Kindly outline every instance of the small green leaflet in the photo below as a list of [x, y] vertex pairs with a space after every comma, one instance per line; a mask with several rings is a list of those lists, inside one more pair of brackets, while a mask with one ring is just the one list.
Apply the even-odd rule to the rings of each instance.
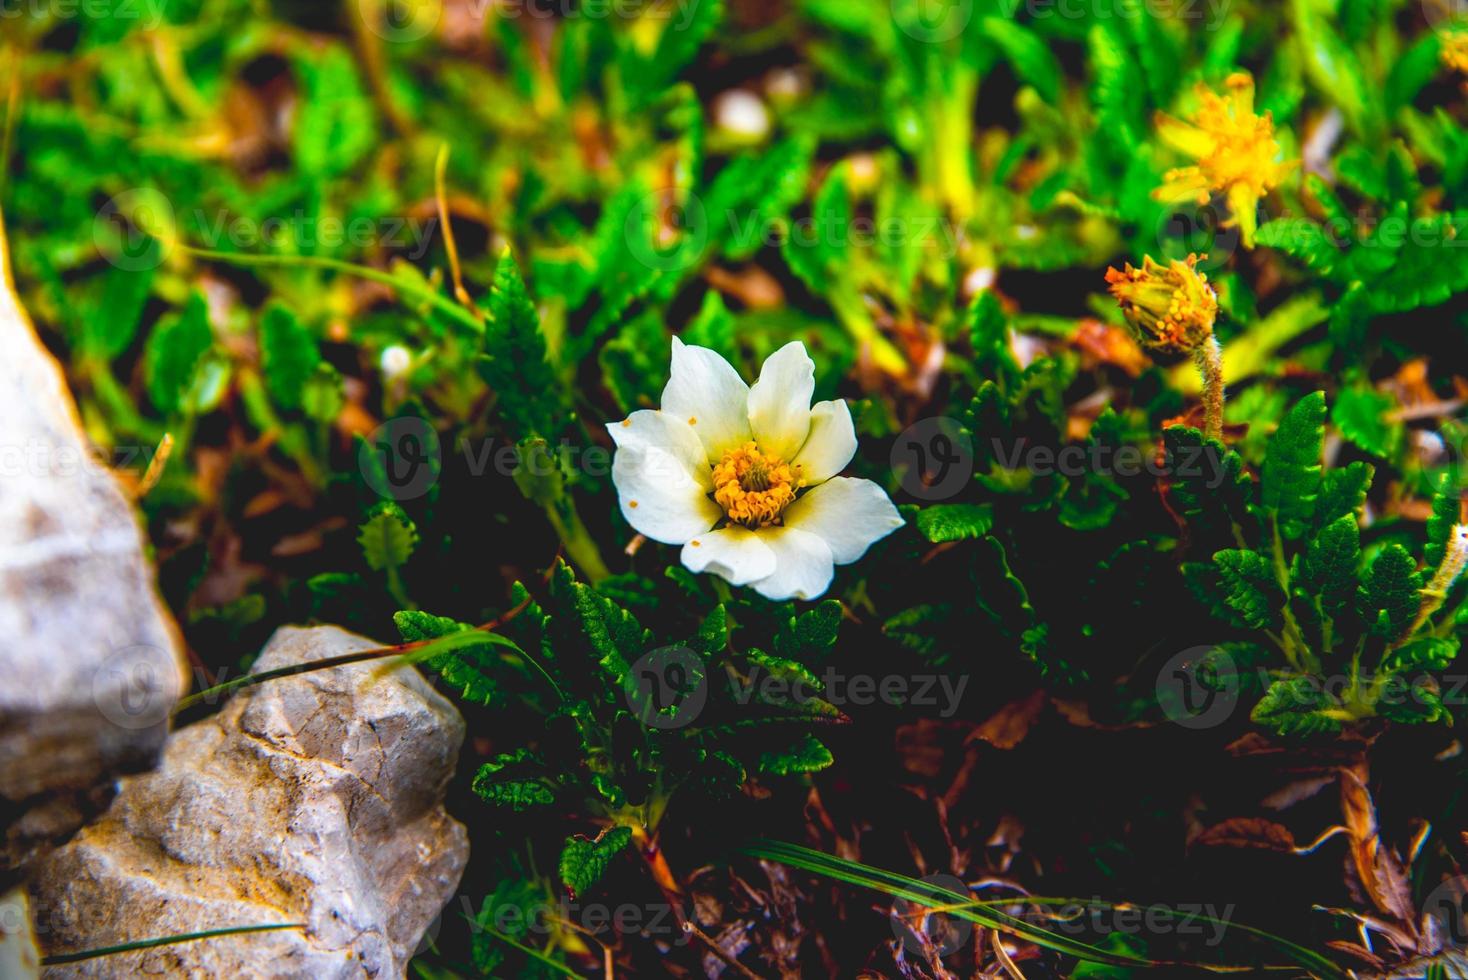
[[367, 521], [360, 527], [358, 541], [362, 548], [365, 561], [375, 571], [400, 568], [410, 559], [418, 542], [418, 533], [415, 525], [395, 502], [383, 502], [376, 507]]
[[613, 858], [631, 841], [632, 831], [630, 827], [620, 826], [605, 830], [594, 840], [579, 836], [568, 838], [559, 860], [559, 876], [573, 897], [584, 895], [602, 876]]
[[1315, 392], [1298, 402], [1288, 413], [1268, 443], [1261, 477], [1261, 503], [1266, 513], [1275, 516], [1285, 538], [1297, 538], [1309, 526], [1320, 493], [1326, 404], [1324, 392]]

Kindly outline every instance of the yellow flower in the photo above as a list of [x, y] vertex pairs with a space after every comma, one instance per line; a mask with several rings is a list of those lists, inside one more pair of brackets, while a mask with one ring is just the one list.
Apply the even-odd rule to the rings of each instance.
[[1468, 31], [1460, 31], [1451, 34], [1444, 38], [1441, 51], [1441, 56], [1443, 63], [1452, 69], [1464, 74], [1468, 74]]
[[1258, 201], [1296, 165], [1296, 161], [1279, 162], [1280, 147], [1275, 138], [1271, 113], [1257, 115], [1254, 110], [1254, 82], [1246, 73], [1234, 73], [1225, 80], [1226, 95], [1218, 95], [1201, 84], [1197, 90], [1200, 103], [1189, 123], [1159, 112], [1155, 120], [1160, 140], [1198, 162], [1194, 165], [1172, 169], [1165, 174], [1163, 186], [1152, 192], [1155, 199], [1166, 202], [1206, 204], [1215, 192], [1224, 194], [1232, 216], [1224, 226], [1239, 226], [1245, 247], [1253, 246]]
[[1142, 268], [1138, 269], [1127, 263], [1124, 270], [1107, 269], [1106, 281], [1143, 348], [1169, 354], [1182, 354], [1195, 351], [1211, 338], [1218, 311], [1216, 295], [1207, 281], [1207, 275], [1196, 270], [1197, 255], [1189, 255], [1186, 260], [1173, 260], [1166, 265], [1159, 264], [1149, 256], [1144, 257]]

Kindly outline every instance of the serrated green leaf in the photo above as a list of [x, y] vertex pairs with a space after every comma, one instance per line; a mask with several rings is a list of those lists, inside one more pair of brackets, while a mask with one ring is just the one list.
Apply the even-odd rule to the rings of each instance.
[[1298, 538], [1310, 524], [1320, 492], [1326, 404], [1324, 393], [1317, 391], [1298, 402], [1285, 417], [1268, 443], [1261, 478], [1261, 505], [1266, 513], [1276, 518], [1281, 532], [1288, 539]]
[[179, 315], [162, 319], [149, 334], [145, 354], [145, 372], [150, 399], [158, 410], [166, 415], [176, 412], [184, 405], [193, 383], [198, 362], [213, 345], [214, 340], [208, 317], [207, 305], [201, 293], [194, 291]]
[[1426, 523], [1427, 541], [1424, 555], [1428, 568], [1435, 570], [1441, 565], [1446, 553], [1446, 546], [1455, 526], [1461, 523], [1462, 500], [1457, 482], [1451, 472], [1442, 477], [1432, 501], [1432, 511]]
[[602, 877], [613, 858], [631, 842], [632, 834], [631, 827], [620, 826], [607, 829], [594, 840], [579, 836], [567, 838], [558, 865], [560, 878], [573, 896], [582, 896]]
[[1383, 658], [1381, 669], [1385, 672], [1438, 671], [1446, 669], [1455, 659], [1459, 649], [1459, 641], [1456, 636], [1442, 637], [1425, 636], [1410, 640], [1390, 652]]
[[1385, 547], [1371, 563], [1358, 596], [1360, 612], [1367, 623], [1372, 624], [1372, 633], [1390, 641], [1397, 638], [1410, 625], [1420, 606], [1421, 577], [1409, 552], [1399, 544], [1392, 543]]
[[[82, 346], [87, 353], [110, 361], [128, 349], [136, 336], [153, 283], [156, 263], [151, 262], [146, 254], [137, 261], [114, 266], [105, 275], [95, 309], [89, 312], [83, 325]], [[148, 239], [148, 247], [156, 252], [160, 247], [156, 240]]]
[[981, 20], [977, 28], [984, 38], [998, 47], [1021, 80], [1033, 86], [1047, 103], [1054, 104], [1059, 101], [1062, 78], [1061, 66], [1050, 46], [1035, 32], [1015, 22], [995, 17], [986, 17]]
[[827, 599], [819, 602], [812, 608], [801, 615], [791, 617], [782, 624], [775, 636], [774, 649], [778, 655], [809, 664], [816, 663], [830, 653], [836, 641], [843, 614], [843, 607], [839, 601]]
[[1342, 722], [1326, 713], [1337, 708], [1324, 693], [1319, 681], [1312, 677], [1295, 677], [1273, 682], [1251, 712], [1251, 719], [1283, 736], [1304, 736], [1338, 732]]
[[513, 256], [506, 250], [497, 264], [489, 305], [490, 320], [485, 333], [485, 357], [479, 361], [480, 373], [499, 398], [499, 410], [512, 424], [514, 436], [520, 440], [535, 435], [549, 438], [555, 436], [564, 410], [560, 400], [561, 385], [549, 365], [546, 343], [540, 329], [540, 321]]
[[345, 405], [344, 381], [339, 371], [331, 364], [324, 361], [316, 366], [301, 393], [301, 409], [307, 417], [324, 424], [329, 424], [335, 421], [341, 413]]
[[[620, 685], [630, 669], [630, 664], [644, 653], [651, 644], [651, 634], [641, 626], [632, 614], [590, 587], [577, 581], [568, 566], [562, 561], [553, 572], [551, 590], [554, 607], [551, 611], [551, 619], [560, 645], [581, 645], [615, 685]], [[556, 649], [558, 657], [564, 651]]]
[[833, 765], [834, 759], [827, 747], [808, 733], [787, 749], [762, 753], [757, 768], [763, 774], [778, 776], [816, 772]]
[[1215, 553], [1213, 560], [1224, 589], [1224, 600], [1252, 629], [1276, 628], [1284, 599], [1270, 562], [1265, 556], [1254, 551], [1238, 549], [1229, 549]]
[[1366, 452], [1387, 459], [1392, 458], [1401, 444], [1403, 433], [1402, 423], [1389, 415], [1398, 408], [1396, 400], [1390, 395], [1370, 389], [1352, 389], [1340, 391], [1332, 410], [1332, 420], [1343, 436]]
[[1241, 456], [1217, 440], [1207, 439], [1199, 429], [1172, 425], [1162, 433], [1170, 481], [1168, 495], [1174, 508], [1187, 524], [1195, 538], [1218, 541], [1232, 540], [1232, 527], [1244, 525], [1248, 517], [1248, 504], [1253, 492], [1253, 482], [1247, 474]]
[[415, 525], [395, 502], [383, 502], [376, 507], [367, 521], [360, 526], [358, 539], [367, 565], [375, 571], [401, 568], [411, 557], [418, 542], [418, 533]]
[[338, 175], [350, 170], [376, 144], [378, 131], [374, 107], [363, 86], [355, 63], [347, 48], [339, 44], [298, 48], [300, 54], [295, 63], [303, 91], [299, 109], [294, 116], [294, 158], [296, 166], [305, 174]]
[[1320, 597], [1323, 612], [1334, 619], [1349, 607], [1355, 595], [1360, 554], [1359, 530], [1355, 517], [1348, 514], [1323, 528], [1308, 545], [1302, 563], [1304, 585], [1311, 593]]
[[1318, 529], [1348, 515], [1354, 517], [1360, 513], [1364, 505], [1367, 493], [1374, 476], [1374, 467], [1362, 461], [1355, 461], [1345, 467], [1328, 470], [1323, 473], [1320, 493], [1316, 502], [1313, 526]]
[[994, 521], [993, 506], [986, 504], [941, 504], [927, 507], [920, 511], [917, 520], [918, 531], [928, 540], [935, 543], [981, 538], [991, 530]]
[[264, 312], [260, 326], [261, 353], [267, 388], [274, 403], [289, 409], [300, 408], [305, 387], [322, 359], [314, 337], [286, 306], [273, 302]]

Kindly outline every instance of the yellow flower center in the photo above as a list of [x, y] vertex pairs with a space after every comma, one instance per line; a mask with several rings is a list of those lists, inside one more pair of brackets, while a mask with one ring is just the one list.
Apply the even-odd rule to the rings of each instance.
[[751, 441], [727, 452], [713, 469], [714, 497], [731, 521], [752, 528], [767, 526], [777, 523], [781, 514], [794, 500], [799, 483], [790, 464], [776, 456], [762, 453], [755, 442]]

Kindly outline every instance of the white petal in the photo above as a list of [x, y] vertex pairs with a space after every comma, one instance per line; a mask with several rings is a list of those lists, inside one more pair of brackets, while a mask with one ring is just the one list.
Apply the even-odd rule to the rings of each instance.
[[785, 525], [818, 535], [828, 544], [836, 564], [849, 564], [859, 559], [872, 544], [905, 523], [882, 488], [869, 480], [844, 477], [836, 477], [806, 493], [787, 509], [784, 515]]
[[713, 490], [712, 474], [703, 447], [693, 429], [686, 421], [659, 411], [641, 410], [632, 413], [627, 419], [608, 425], [607, 429], [618, 449], [646, 449], [650, 447], [663, 449], [684, 463], [691, 478], [708, 492]]
[[682, 544], [711, 528], [722, 516], [722, 510], [707, 494], [706, 490], [690, 475], [686, 462], [658, 446], [618, 448], [613, 461], [612, 478], [617, 491], [623, 515], [630, 525], [647, 537], [666, 544]]
[[764, 544], [763, 535], [741, 527], [729, 527], [715, 532], [699, 535], [684, 545], [681, 556], [684, 566], [696, 573], [708, 571], [718, 575], [736, 586], [769, 576], [776, 568], [775, 554]]
[[769, 576], [753, 583], [752, 588], [771, 600], [801, 599], [814, 599], [824, 593], [829, 586], [834, 574], [834, 565], [831, 550], [819, 536], [805, 531], [787, 527], [763, 529], [759, 534], [776, 558], [776, 570]]
[[793, 461], [798, 468], [797, 478], [803, 480], [806, 486], [814, 486], [828, 480], [843, 470], [854, 456], [857, 448], [857, 441], [849, 408], [844, 400], [818, 402], [812, 409], [810, 431], [805, 443]]
[[749, 388], [731, 365], [712, 349], [686, 345], [676, 336], [673, 340], [670, 378], [662, 394], [661, 406], [664, 413], [689, 425], [699, 437], [709, 462], [718, 462], [725, 452], [752, 439], [748, 418]]
[[759, 378], [748, 393], [748, 420], [762, 452], [776, 455], [788, 461], [793, 459], [805, 442], [811, 426], [811, 399], [814, 389], [814, 364], [800, 341], [793, 341], [776, 351], [765, 361]]

